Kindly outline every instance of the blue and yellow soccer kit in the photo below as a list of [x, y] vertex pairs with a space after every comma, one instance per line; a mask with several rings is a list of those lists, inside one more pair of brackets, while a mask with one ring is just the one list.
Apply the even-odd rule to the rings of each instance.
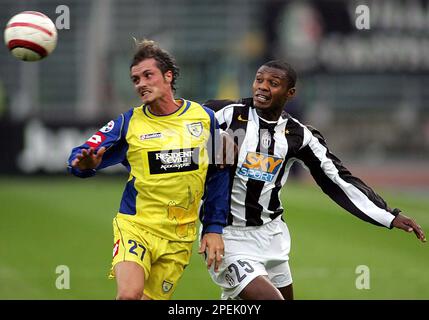
[[[153, 115], [145, 105], [131, 109], [103, 127], [81, 146], [74, 148], [69, 159], [69, 169], [75, 176], [88, 177], [95, 175], [96, 171], [115, 164], [122, 163], [130, 173], [124, 190], [118, 213], [113, 221], [114, 237], [113, 259], [111, 276], [114, 277], [114, 266], [120, 261], [134, 261], [143, 267], [145, 272], [145, 294], [154, 299], [169, 299], [177, 283], [190, 259], [192, 244], [197, 235], [196, 226], [200, 204], [204, 213], [201, 218], [205, 232], [221, 233], [226, 221], [228, 206], [228, 192], [229, 178], [226, 170], [218, 170], [209, 164], [215, 151], [216, 134], [218, 126], [213, 112], [192, 101], [186, 100], [177, 100], [182, 105], [177, 111], [169, 115], [161, 116]], [[82, 150], [91, 147], [97, 150], [102, 147], [107, 147], [102, 162], [96, 170], [81, 170], [70, 167], [71, 163]], [[201, 203], [204, 194], [210, 195]]]

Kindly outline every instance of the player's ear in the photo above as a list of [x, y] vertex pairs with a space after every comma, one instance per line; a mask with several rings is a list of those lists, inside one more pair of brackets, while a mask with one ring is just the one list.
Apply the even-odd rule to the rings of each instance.
[[170, 70], [168, 70], [168, 71], [164, 73], [164, 78], [167, 82], [171, 84], [173, 80], [173, 72]]
[[296, 88], [294, 87], [293, 87], [289, 89], [288, 90], [287, 94], [288, 98], [289, 99], [294, 97], [296, 92]]

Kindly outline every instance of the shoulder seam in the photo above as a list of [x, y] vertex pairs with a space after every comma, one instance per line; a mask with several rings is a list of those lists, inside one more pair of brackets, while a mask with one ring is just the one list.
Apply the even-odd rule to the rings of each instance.
[[[234, 104], [230, 104], [224, 107], [218, 111], [216, 112], [221, 112], [222, 110], [222, 114], [225, 120], [225, 123], [227, 123], [229, 128], [229, 125], [230, 127], [232, 120], [232, 116], [229, 122], [227, 120], [225, 116], [225, 114], [226, 110], [232, 108], [239, 107], [243, 108], [247, 106], [246, 105], [238, 103], [232, 103]], [[232, 115], [233, 117], [234, 112], [234, 110]]]

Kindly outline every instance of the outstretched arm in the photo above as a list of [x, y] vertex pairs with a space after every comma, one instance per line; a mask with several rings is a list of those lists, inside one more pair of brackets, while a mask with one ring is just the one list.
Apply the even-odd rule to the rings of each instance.
[[326, 194], [338, 204], [349, 212], [361, 219], [376, 225], [391, 228], [395, 227], [409, 232], [414, 231], [418, 239], [425, 243], [425, 236], [420, 226], [412, 219], [400, 214], [401, 210], [389, 208], [386, 202], [375, 192], [360, 179], [352, 175], [350, 171], [344, 167], [340, 160], [329, 151], [325, 140], [321, 134], [314, 128], [309, 127], [304, 129], [304, 141], [303, 146], [298, 152], [298, 158], [302, 160], [309, 169], [314, 179]]
[[131, 110], [121, 115], [116, 119], [111, 121], [105, 126], [95, 133], [83, 144], [73, 149], [68, 160], [68, 168], [69, 172], [76, 176], [83, 178], [94, 176], [98, 170], [120, 163], [127, 164], [125, 160], [126, 158], [127, 144], [125, 140], [129, 120], [132, 114], [132, 108]]

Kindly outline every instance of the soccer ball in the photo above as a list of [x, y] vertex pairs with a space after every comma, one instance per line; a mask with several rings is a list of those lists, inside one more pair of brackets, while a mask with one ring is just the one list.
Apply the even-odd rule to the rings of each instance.
[[5, 44], [16, 58], [26, 61], [37, 61], [42, 59], [49, 55], [55, 48], [57, 43], [57, 31], [55, 26], [51, 19], [42, 13], [35, 11], [25, 11], [13, 16], [8, 22], [4, 34]]

